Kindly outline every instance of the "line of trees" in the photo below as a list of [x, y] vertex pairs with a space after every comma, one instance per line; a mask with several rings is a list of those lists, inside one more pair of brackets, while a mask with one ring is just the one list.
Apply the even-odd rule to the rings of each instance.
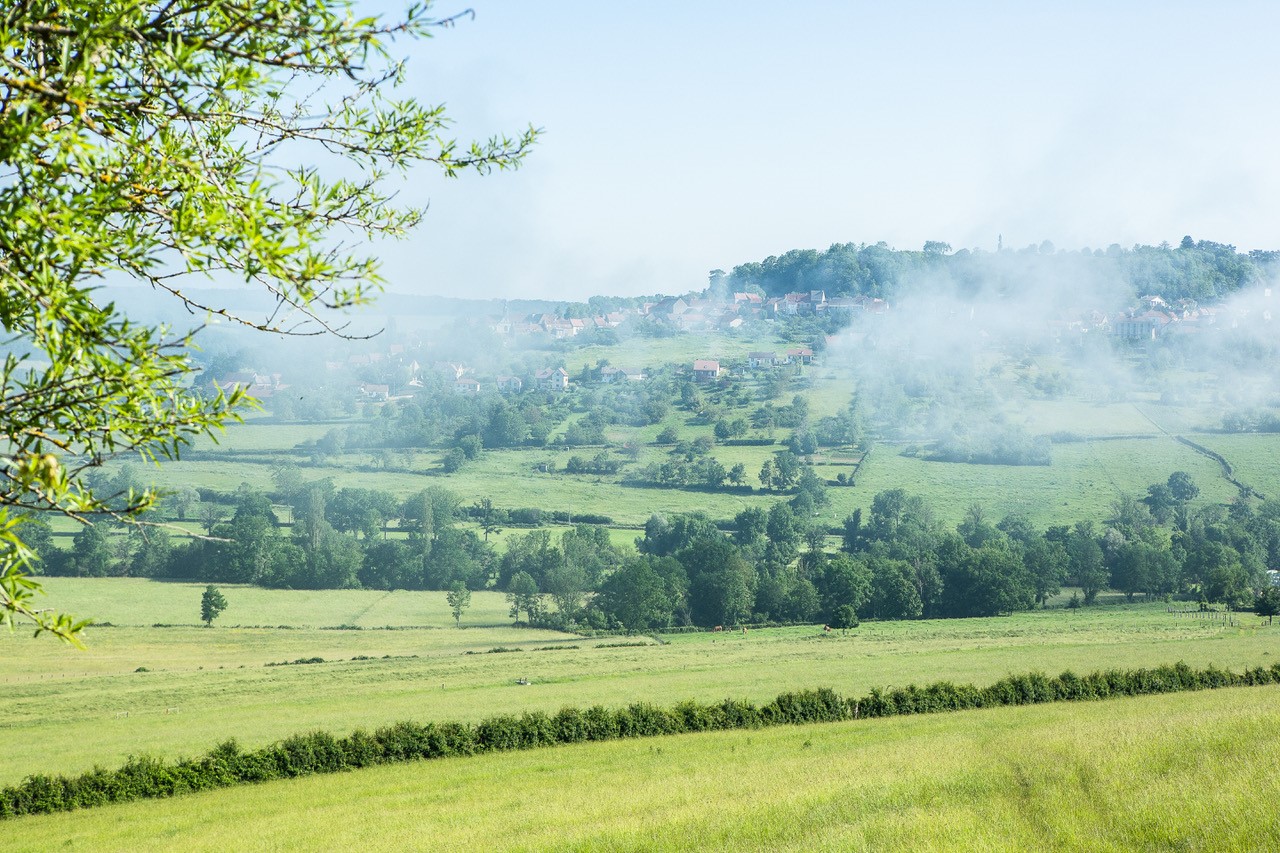
[[[125, 536], [110, 538], [106, 522], [84, 526], [75, 534], [70, 551], [55, 547], [47, 524], [35, 519], [30, 524], [43, 573], [52, 575], [153, 577], [213, 583], [243, 583], [282, 588], [448, 589], [455, 581], [477, 590], [487, 586], [495, 551], [473, 530], [456, 525], [465, 514], [455, 494], [438, 487], [427, 488], [402, 501], [383, 491], [355, 488], [335, 489], [329, 480], [304, 484], [284, 496], [294, 515], [291, 529], [282, 525], [268, 496], [244, 487], [237, 493], [234, 512], [228, 519], [211, 518], [205, 530], [209, 538], [178, 542], [162, 527], [129, 527]], [[390, 539], [387, 530], [393, 522], [406, 536]]]
[[753, 508], [736, 516], [731, 537], [723, 536], [706, 517], [696, 514], [651, 519], [637, 544], [640, 552], [604, 581], [591, 604], [605, 622], [636, 630], [684, 624], [705, 626], [746, 622], [824, 621], [834, 625], [855, 624], [857, 618], [894, 619], [985, 616], [1042, 606], [1067, 583], [1081, 588], [1080, 604], [1092, 604], [1103, 590], [1115, 588], [1131, 598], [1180, 594], [1244, 609], [1271, 594], [1267, 566], [1280, 564], [1280, 501], [1190, 508], [1199, 490], [1185, 472], [1176, 472], [1167, 482], [1151, 486], [1146, 497], [1120, 499], [1104, 526], [1085, 521], [1038, 530], [1019, 514], [994, 522], [975, 504], [953, 530], [939, 524], [926, 500], [896, 488], [875, 495], [867, 519], [859, 509], [845, 520], [841, 553], [829, 556], [822, 548], [825, 531], [803, 526], [789, 505], [780, 503], [767, 513]]
[[[1077, 586], [1086, 605], [1109, 587], [1129, 596], [1187, 595], [1240, 608], [1252, 606], [1269, 586], [1266, 568], [1280, 563], [1280, 500], [1193, 508], [1199, 489], [1187, 474], [1177, 471], [1165, 482], [1151, 485], [1144, 497], [1118, 500], [1105, 524], [1086, 521], [1039, 530], [1016, 513], [994, 521], [976, 504], [953, 529], [939, 523], [926, 500], [897, 488], [875, 494], [866, 518], [859, 508], [844, 521], [839, 552], [826, 552], [827, 529], [808, 523], [814, 498], [803, 489], [767, 510], [752, 506], [720, 525], [701, 512], [649, 518], [633, 552], [615, 547], [605, 527], [582, 523], [556, 538], [545, 528], [510, 536], [500, 556], [486, 540], [514, 515], [485, 501], [464, 509], [452, 493], [434, 486], [400, 501], [381, 491], [279, 480], [294, 515], [291, 530], [281, 525], [268, 496], [243, 488], [231, 518], [209, 521], [209, 537], [176, 544], [162, 528], [133, 528], [113, 541], [104, 524], [82, 527], [68, 552], [54, 547], [48, 526], [32, 521], [29, 533], [46, 573], [97, 576], [118, 574], [291, 588], [494, 589], [508, 593], [514, 619], [546, 627], [641, 630], [669, 627], [824, 621], [841, 628], [863, 620], [985, 616], [1042, 606], [1066, 584]], [[480, 524], [480, 532], [456, 524], [468, 516]], [[403, 536], [388, 536], [391, 523]]]

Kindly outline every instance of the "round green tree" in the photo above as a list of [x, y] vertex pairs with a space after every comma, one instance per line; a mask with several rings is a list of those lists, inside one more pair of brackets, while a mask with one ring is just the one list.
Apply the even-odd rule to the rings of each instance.
[[214, 585], [208, 585], [203, 593], [201, 603], [201, 619], [206, 623], [206, 627], [211, 627], [212, 622], [226, 609], [227, 602], [223, 594]]

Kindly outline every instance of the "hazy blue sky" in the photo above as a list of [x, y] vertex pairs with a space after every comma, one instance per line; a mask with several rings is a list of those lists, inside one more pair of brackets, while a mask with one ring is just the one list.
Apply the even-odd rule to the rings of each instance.
[[1280, 64], [1275, 59], [1280, 3], [717, 2], [474, 2], [434, 5], [437, 16], [473, 7], [477, 15], [423, 43], [397, 46], [411, 56], [409, 92], [422, 100], [447, 103], [460, 135], [483, 136], [532, 124], [546, 129], [543, 140], [520, 172], [448, 181], [425, 169], [410, 178], [403, 197], [432, 205], [424, 226], [407, 242], [379, 247], [391, 290], [463, 295], [584, 297], [594, 293], [680, 292], [705, 285], [707, 272], [796, 248], [825, 248], [835, 242], [886, 242], [897, 248], [918, 248], [928, 239], [993, 250], [1001, 233], [1007, 248], [1050, 240], [1060, 248], [1177, 241], [1185, 234], [1251, 248], [1280, 248]]

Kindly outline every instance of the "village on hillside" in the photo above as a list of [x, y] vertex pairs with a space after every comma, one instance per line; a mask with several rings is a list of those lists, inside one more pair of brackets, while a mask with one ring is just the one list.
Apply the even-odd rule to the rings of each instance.
[[[810, 318], [824, 319], [824, 328], [857, 327], [861, 337], [875, 334], [877, 321], [891, 317], [895, 308], [887, 300], [860, 295], [830, 298], [821, 290], [790, 292], [773, 298], [749, 291], [726, 291], [718, 285], [715, 271], [710, 288], [699, 294], [667, 297], [585, 317], [573, 316], [569, 306], [512, 317], [507, 312], [468, 318], [469, 325], [480, 326], [506, 349], [536, 351], [602, 340], [600, 333], [680, 334], [717, 332], [768, 337], [764, 331], [780, 321]], [[528, 390], [563, 392], [577, 379], [550, 356], [545, 365], [523, 374], [479, 370], [462, 360], [430, 359], [428, 341], [408, 338], [348, 355], [344, 361], [325, 361], [324, 368], [328, 374], [352, 376], [346, 389], [351, 400], [363, 403], [412, 398], [430, 385], [437, 393], [442, 384], [427, 378], [439, 377], [458, 395], [517, 394]], [[1029, 324], [1028, 335], [1068, 344], [1099, 336], [1125, 341], [1157, 340], [1172, 335], [1194, 335], [1272, 323], [1272, 291], [1267, 287], [1250, 300], [1238, 296], [1229, 304], [1201, 305], [1187, 297], [1170, 302], [1157, 295], [1144, 295], [1124, 311], [1111, 312], [1098, 308]], [[730, 371], [747, 372], [782, 366], [809, 366], [816, 360], [815, 351], [834, 341], [836, 335], [819, 335], [811, 347], [792, 347], [778, 352], [761, 348], [733, 364], [714, 352], [683, 366], [698, 382], [718, 379]], [[238, 369], [210, 377], [210, 390], [227, 393], [241, 387], [258, 400], [267, 401], [293, 384], [284, 371], [262, 364], [258, 369]], [[916, 306], [910, 309], [921, 322], [938, 321], [983, 333], [986, 309], [980, 305], [962, 313], [954, 305]], [[603, 384], [644, 382], [647, 366], [606, 364], [589, 378]]]

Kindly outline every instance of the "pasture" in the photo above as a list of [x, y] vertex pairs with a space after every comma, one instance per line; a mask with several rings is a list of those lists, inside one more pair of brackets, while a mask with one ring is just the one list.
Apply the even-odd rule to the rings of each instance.
[[[830, 502], [812, 519], [834, 528], [857, 507], [867, 511], [876, 492], [897, 487], [928, 498], [940, 520], [954, 524], [975, 501], [994, 519], [1019, 511], [1039, 526], [1105, 519], [1120, 496], [1142, 497], [1148, 487], [1178, 470], [1189, 472], [1201, 489], [1200, 504], [1230, 502], [1238, 493], [1215, 461], [1171, 438], [1180, 433], [1224, 455], [1235, 468], [1237, 477], [1267, 496], [1280, 495], [1280, 435], [1206, 433], [1220, 421], [1220, 412], [1204, 394], [1168, 403], [1156, 389], [1133, 389], [1115, 398], [1081, 378], [1069, 395], [1054, 400], [1032, 393], [1024, 381], [1033, 369], [992, 351], [983, 360], [1002, 399], [998, 414], [1030, 435], [1057, 435], [1050, 466], [973, 465], [929, 461], [930, 444], [877, 443], [852, 487], [831, 487]], [[627, 473], [670, 458], [671, 446], [653, 443], [663, 428], [674, 428], [680, 441], [713, 437], [713, 426], [679, 404], [678, 394], [665, 420], [645, 426], [609, 424], [604, 431], [610, 447], [488, 449], [457, 471], [446, 475], [440, 467], [445, 448], [369, 449], [314, 457], [307, 445], [332, 430], [360, 424], [359, 417], [321, 423], [279, 423], [263, 412], [229, 428], [216, 444], [204, 439], [180, 461], [138, 471], [142, 477], [166, 488], [194, 485], [231, 493], [243, 483], [270, 490], [272, 468], [284, 460], [298, 463], [304, 480], [331, 479], [337, 487], [375, 488], [403, 497], [434, 484], [447, 487], [466, 505], [488, 498], [501, 508], [527, 507], [608, 515], [621, 528], [638, 528], [651, 514], [702, 511], [723, 520], [748, 507], [772, 505], [780, 496], [760, 490], [757, 476], [762, 463], [784, 447], [791, 429], [749, 429], [749, 437], [773, 437], [779, 444], [763, 446], [717, 445], [709, 452], [727, 468], [742, 462], [750, 490], [711, 491], [622, 485]], [[805, 342], [784, 340], [770, 329], [755, 333], [683, 334], [657, 339], [634, 336], [614, 346], [589, 346], [563, 354], [572, 376], [602, 360], [628, 367], [688, 366], [695, 358], [711, 357], [739, 366], [750, 349], [780, 350]], [[845, 411], [857, 389], [850, 367], [839, 352], [831, 352], [810, 367], [780, 369], [787, 382], [772, 405], [784, 407], [796, 393], [808, 401], [810, 422]], [[717, 417], [750, 419], [763, 400], [764, 372], [745, 373], [744, 395], [723, 397], [704, 385], [702, 396], [718, 401]], [[817, 473], [831, 483], [840, 474], [852, 474], [857, 450], [842, 448], [813, 456]], [[565, 474], [563, 469], [572, 455], [590, 458], [604, 449], [610, 460], [626, 464], [622, 472], [610, 475]], [[553, 440], [587, 413], [581, 405], [550, 433]], [[1068, 369], [1054, 356], [1043, 355], [1036, 369]], [[1182, 377], [1184, 387], [1198, 387], [1208, 380], [1199, 375]]]
[[13, 850], [276, 850], [314, 847], [376, 849], [628, 850], [1143, 849], [1271, 849], [1280, 843], [1280, 813], [1268, 806], [1280, 792], [1280, 686], [1004, 709], [592, 744], [382, 767], [71, 813], [17, 819], [7, 827]]
[[[1, 636], [0, 680], [7, 698], [0, 729], [24, 746], [0, 757], [0, 783], [13, 782], [32, 772], [80, 772], [98, 764], [112, 767], [134, 752], [174, 757], [202, 752], [231, 735], [254, 747], [300, 731], [370, 728], [400, 720], [477, 720], [501, 712], [650, 701], [670, 705], [683, 699], [767, 701], [783, 691], [828, 686], [845, 693], [945, 679], [982, 685], [1014, 672], [1147, 666], [1173, 662], [1234, 667], [1269, 663], [1276, 650], [1275, 632], [1247, 613], [1238, 627], [1175, 617], [1161, 603], [1031, 612], [1001, 618], [867, 623], [845, 634], [804, 626], [733, 633], [703, 633], [591, 639], [503, 626], [505, 602], [499, 594], [477, 593], [460, 629], [454, 629], [441, 592], [294, 592], [223, 586], [229, 605], [213, 628], [196, 627], [201, 585], [125, 580], [49, 579], [56, 601], [119, 626], [90, 629], [86, 653], [21, 634]], [[266, 666], [320, 657], [324, 663]]]
[[[1164, 482], [1174, 470], [1187, 471], [1202, 489], [1198, 504], [1231, 502], [1239, 491], [1223, 478], [1217, 462], [1163, 435], [1078, 441], [1053, 445], [1053, 463], [1047, 467], [964, 464], [927, 460], [927, 448], [901, 444], [875, 445], [854, 486], [829, 488], [830, 501], [816, 519], [834, 527], [856, 508], [867, 510], [876, 492], [896, 487], [927, 498], [942, 521], [956, 523], [971, 503], [979, 502], [993, 518], [1020, 511], [1041, 527], [1084, 519], [1103, 520], [1120, 496], [1142, 497], [1150, 484]], [[717, 446], [710, 453], [727, 467], [743, 462], [753, 491], [714, 491], [625, 486], [620, 475], [566, 474], [563, 469], [572, 454], [588, 458], [600, 448], [494, 450], [452, 475], [439, 474], [437, 452], [415, 453], [411, 470], [373, 471], [366, 455], [349, 454], [299, 469], [305, 480], [332, 478], [337, 487], [377, 488], [403, 497], [431, 485], [442, 485], [457, 494], [465, 506], [488, 497], [499, 507], [535, 506], [546, 510], [607, 514], [621, 527], [638, 527], [653, 513], [704, 511], [716, 518], [729, 518], [748, 506], [769, 507], [780, 496], [760, 490], [755, 479], [761, 464], [783, 445], [765, 446]], [[280, 456], [241, 456], [230, 450], [222, 458], [186, 460], [146, 471], [160, 487], [173, 488], [192, 482], [230, 492], [243, 483], [269, 489], [272, 464], [288, 456], [283, 448]], [[1280, 437], [1263, 435], [1190, 435], [1191, 439], [1223, 454], [1235, 467], [1237, 477], [1268, 496], [1280, 495]], [[822, 452], [814, 458], [817, 473], [829, 481], [853, 471], [850, 463], [858, 457]], [[632, 468], [666, 459], [669, 448], [643, 444]], [[685, 427], [689, 435], [709, 433], [709, 427]], [[234, 430], [223, 443], [231, 448], [238, 432]], [[263, 428], [252, 424], [238, 429], [251, 431]]]
[[1196, 504], [1231, 502], [1239, 490], [1222, 478], [1218, 463], [1164, 435], [1157, 437], [1083, 441], [1054, 445], [1051, 466], [978, 465], [925, 460], [902, 445], [878, 445], [860, 470], [856, 488], [830, 489], [832, 504], [822, 514], [829, 519], [843, 518], [857, 506], [868, 507], [874, 493], [895, 487], [927, 497], [941, 520], [957, 523], [971, 503], [980, 503], [996, 519], [1013, 512], [1022, 513], [1039, 527], [1085, 519], [1106, 519], [1114, 502], [1123, 496], [1143, 497], [1149, 484], [1164, 482], [1173, 471], [1187, 471], [1202, 490]]

